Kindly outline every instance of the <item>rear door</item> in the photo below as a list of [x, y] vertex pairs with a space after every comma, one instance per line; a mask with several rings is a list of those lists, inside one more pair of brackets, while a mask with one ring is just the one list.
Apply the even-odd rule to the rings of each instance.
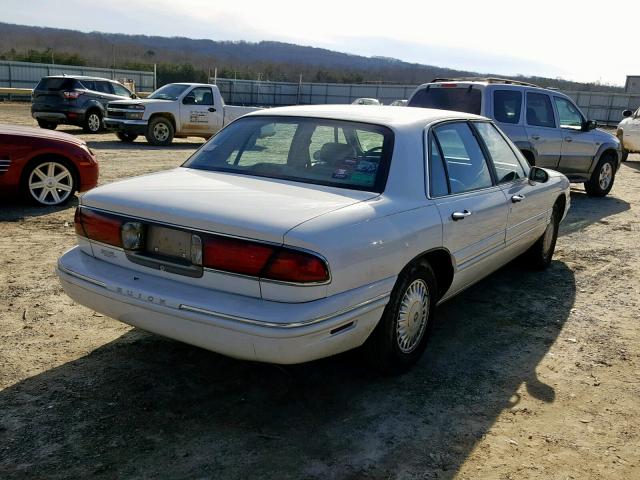
[[559, 163], [562, 147], [562, 133], [557, 125], [551, 100], [548, 94], [532, 91], [527, 91], [526, 96], [525, 123], [525, 128], [528, 140], [536, 154], [536, 165], [538, 166], [556, 169]]
[[[432, 129], [430, 141], [430, 196], [434, 198], [443, 222], [443, 244], [451, 253], [455, 262], [456, 275], [450, 291], [454, 292], [481, 278], [494, 269], [491, 265], [492, 260], [505, 248], [505, 232], [508, 212], [506, 198], [501, 188], [496, 184], [487, 159], [477, 139], [475, 132], [466, 121], [444, 123]], [[437, 178], [446, 177], [446, 184]]]
[[97, 80], [94, 81], [96, 94], [95, 97], [105, 108], [108, 102], [116, 100], [122, 100], [122, 97], [115, 95], [111, 82], [107, 81]]
[[185, 133], [203, 135], [210, 135], [222, 128], [222, 119], [224, 111], [221, 105], [215, 105], [213, 90], [209, 87], [194, 87], [185, 95], [180, 103], [180, 107], [181, 133]]
[[497, 182], [505, 194], [508, 207], [508, 215], [505, 240], [507, 249], [525, 248], [532, 243], [541, 235], [546, 227], [547, 213], [546, 208], [547, 200], [543, 191], [528, 181], [528, 164], [512, 143], [511, 145], [497, 128], [489, 122], [474, 122], [473, 124], [484, 144], [493, 164]]
[[585, 173], [589, 172], [590, 168], [599, 146], [596, 145], [596, 139], [593, 131], [584, 131], [583, 126], [586, 122], [580, 111], [570, 100], [557, 96], [553, 96], [554, 102], [557, 111], [560, 128], [563, 138], [561, 157], [558, 168], [562, 172], [568, 175]]

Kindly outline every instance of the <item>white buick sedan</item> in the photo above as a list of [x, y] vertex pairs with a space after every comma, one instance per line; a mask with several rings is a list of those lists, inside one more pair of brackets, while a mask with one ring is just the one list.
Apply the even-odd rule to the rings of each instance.
[[569, 208], [569, 181], [561, 173], [529, 166], [517, 149], [489, 119], [468, 114], [419, 108], [354, 106], [279, 107], [252, 113], [232, 123], [200, 148], [179, 168], [115, 182], [92, 190], [81, 197], [74, 221], [79, 243], [59, 259], [57, 271], [65, 291], [77, 302], [133, 326], [237, 358], [285, 364], [318, 359], [364, 345], [369, 357], [386, 370], [402, 370], [416, 361], [425, 348], [437, 306], [521, 254], [532, 267], [545, 268], [552, 260], [559, 224]]

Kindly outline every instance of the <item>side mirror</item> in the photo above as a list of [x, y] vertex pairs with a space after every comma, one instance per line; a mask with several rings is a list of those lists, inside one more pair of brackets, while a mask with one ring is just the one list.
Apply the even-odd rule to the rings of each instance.
[[632, 111], [627, 109], [622, 112], [623, 117], [630, 117], [633, 113]]
[[138, 97], [135, 93], [131, 93], [130, 98], [133, 99], [137, 99]]
[[532, 166], [530, 170], [528, 178], [530, 182], [535, 183], [545, 183], [549, 180], [549, 176], [547, 172], [543, 169], [539, 167]]
[[598, 125], [597, 121], [591, 120], [587, 120], [584, 125], [583, 128], [584, 131], [590, 131], [595, 129], [599, 126]]
[[183, 99], [182, 103], [186, 105], [193, 105], [197, 102], [195, 102], [195, 98], [192, 96], [188, 96]]

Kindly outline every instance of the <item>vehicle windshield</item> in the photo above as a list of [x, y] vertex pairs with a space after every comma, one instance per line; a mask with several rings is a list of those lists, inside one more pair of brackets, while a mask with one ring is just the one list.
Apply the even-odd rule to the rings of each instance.
[[386, 182], [393, 145], [393, 133], [386, 127], [364, 123], [305, 117], [254, 116], [244, 118], [234, 122], [210, 140], [182, 166], [189, 168], [287, 180], [382, 193]]
[[188, 87], [187, 85], [177, 84], [169, 84], [160, 88], [151, 94], [148, 98], [153, 99], [157, 99], [170, 100], [175, 101]]
[[408, 102], [408, 106], [417, 107], [438, 109], [470, 113], [475, 114], [480, 114], [481, 110], [481, 92], [477, 89], [466, 86], [464, 88], [456, 87], [440, 87], [428, 86], [417, 91]]

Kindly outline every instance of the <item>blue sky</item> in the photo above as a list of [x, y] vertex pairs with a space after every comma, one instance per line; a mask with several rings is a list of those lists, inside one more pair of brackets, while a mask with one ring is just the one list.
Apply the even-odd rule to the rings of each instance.
[[526, 74], [623, 85], [627, 74], [640, 74], [640, 58], [632, 49], [631, 28], [620, 27], [620, 8], [624, 8], [624, 18], [638, 18], [640, 3], [627, 3], [606, 9], [584, 1], [558, 1], [458, 0], [454, 2], [421, 2], [399, 0], [388, 2], [329, 0], [317, 3], [288, 0], [255, 1], [165, 0], [111, 0], [94, 7], [80, 0], [0, 0], [0, 21], [22, 24], [92, 31], [231, 40], [276, 40], [320, 47], [369, 56], [376, 55], [394, 57], [406, 61], [501, 74]]

